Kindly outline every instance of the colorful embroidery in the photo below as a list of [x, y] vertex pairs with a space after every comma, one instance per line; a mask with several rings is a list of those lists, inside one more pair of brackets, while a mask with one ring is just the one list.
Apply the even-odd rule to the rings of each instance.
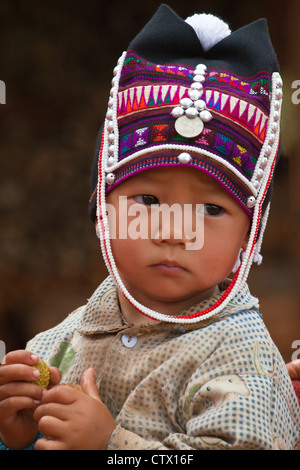
[[157, 81], [166, 79], [166, 75], [168, 75], [168, 81], [181, 82], [185, 79], [188, 81], [193, 79], [193, 67], [189, 67], [182, 65], [163, 65], [152, 63], [143, 59], [130, 50], [125, 59], [120, 81], [120, 85], [124, 85], [124, 83], [129, 83], [133, 80], [142, 79], [149, 79], [153, 80], [154, 76]]
[[264, 141], [266, 135], [266, 131], [268, 120], [268, 115], [255, 106], [244, 100], [238, 98], [218, 91], [205, 89], [202, 98], [206, 103], [208, 108], [229, 119], [243, 126], [262, 142]]
[[142, 86], [130, 88], [123, 91], [118, 94], [118, 118], [140, 111], [147, 110], [160, 107], [171, 106], [173, 107], [179, 104], [180, 100], [188, 96], [188, 88], [181, 86], [161, 85], [155, 86], [152, 85], [148, 86]]
[[138, 129], [134, 132], [133, 137], [133, 147], [136, 148], [146, 145], [146, 144], [148, 141], [149, 131], [149, 127], [144, 127], [139, 129]]
[[[226, 189], [230, 191], [235, 198], [242, 204], [245, 205], [248, 197], [248, 193], [242, 183], [237, 180], [233, 184], [231, 172], [226, 167], [219, 163], [216, 163], [212, 158], [195, 155], [190, 162], [189, 166], [200, 169], [216, 178]], [[134, 174], [153, 167], [170, 166], [181, 165], [176, 155], [172, 154], [159, 154], [159, 153], [137, 160], [138, 161], [133, 160], [116, 172], [114, 184], [110, 187], [108, 192], [112, 190], [114, 187]]]
[[[195, 145], [195, 150], [199, 152], [202, 148], [221, 156], [240, 171], [242, 171], [250, 180], [253, 174], [258, 155], [258, 149], [250, 145], [248, 140], [244, 139], [239, 134], [215, 121], [209, 124], [198, 138], [194, 139], [190, 139], [179, 136], [174, 127], [174, 122], [172, 118], [165, 118], [157, 117], [124, 127], [120, 137], [120, 159], [127, 158], [135, 152], [147, 147], [162, 144], [162, 143]], [[137, 127], [140, 123], [143, 127]]]
[[157, 125], [153, 126], [151, 134], [151, 140], [156, 143], [166, 142], [168, 141], [169, 127], [169, 125], [165, 124], [161, 124], [163, 125]]
[[260, 74], [252, 79], [250, 80], [245, 79], [231, 73], [215, 70], [210, 70], [207, 75], [208, 82], [214, 83], [218, 83], [222, 86], [226, 85], [227, 88], [235, 88], [244, 93], [248, 95], [255, 95], [261, 97], [269, 102], [271, 98], [271, 77], [267, 74]]
[[[158, 82], [166, 79], [170, 82], [177, 83], [179, 80], [182, 84], [185, 83], [188, 87], [193, 78], [193, 73], [194, 67], [176, 64], [172, 65], [160, 65], [145, 60], [132, 51], [128, 51], [125, 60], [120, 79], [120, 85], [123, 86], [139, 79], [154, 79]], [[271, 75], [265, 72], [260, 73], [251, 78], [241, 77], [231, 72], [225, 70], [215, 69], [211, 69], [207, 71], [207, 82], [216, 87], [225, 88], [238, 91], [246, 95], [251, 95], [265, 105], [267, 104], [266, 110], [268, 111], [271, 95]]]
[[[222, 116], [243, 126], [245, 130], [249, 131], [262, 142], [264, 141], [268, 122], [268, 115], [257, 107], [242, 99], [214, 90], [208, 89], [204, 89], [202, 99], [206, 102], [207, 108]], [[118, 118], [131, 115], [139, 111], [147, 111], [168, 106], [175, 106], [179, 104], [180, 100], [188, 96], [188, 88], [180, 86], [143, 86], [130, 88], [118, 94]]]

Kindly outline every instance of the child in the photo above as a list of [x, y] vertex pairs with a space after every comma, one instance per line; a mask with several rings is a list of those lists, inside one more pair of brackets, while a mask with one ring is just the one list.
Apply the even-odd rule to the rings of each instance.
[[[29, 341], [26, 351], [11, 352], [6, 357], [6, 365], [0, 368], [0, 436], [4, 448], [64, 449], [295, 449], [299, 438], [300, 412], [286, 367], [259, 314], [257, 299], [250, 294], [246, 282], [252, 261], [262, 261], [259, 252], [269, 210], [273, 172], [277, 159], [282, 88], [276, 57], [271, 45], [265, 21], [261, 19], [231, 34], [226, 24], [214, 17], [197, 15], [184, 21], [164, 4], [123, 54], [115, 71], [105, 124], [99, 135], [92, 175], [91, 217], [100, 236], [103, 255], [110, 274], [85, 305], [69, 315], [61, 324]], [[39, 356], [51, 365], [51, 384], [81, 384], [81, 391], [65, 386], [54, 386], [43, 392], [34, 383], [36, 370], [30, 366], [37, 362]], [[163, 207], [171, 208], [167, 232], [163, 213], [156, 214]], [[233, 270], [237, 271], [231, 280], [227, 279]]]

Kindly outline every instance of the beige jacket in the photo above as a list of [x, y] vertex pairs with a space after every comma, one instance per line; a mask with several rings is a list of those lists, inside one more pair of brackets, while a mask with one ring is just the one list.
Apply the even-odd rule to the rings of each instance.
[[[246, 285], [230, 304], [223, 313], [207, 321], [200, 322], [187, 330], [179, 325], [159, 322], [155, 325], [134, 326], [125, 322], [120, 311], [117, 292], [113, 281], [109, 276], [95, 292], [86, 305], [73, 312], [62, 323], [48, 331], [38, 335], [28, 343], [27, 348], [61, 370], [64, 382], [79, 383], [82, 372], [89, 367], [94, 367], [100, 396], [119, 424], [110, 438], [108, 450], [154, 449], [292, 449], [296, 447], [300, 434], [300, 410], [283, 360], [273, 343], [257, 309], [257, 300], [251, 296]], [[215, 298], [189, 309], [188, 314], [211, 304]]]

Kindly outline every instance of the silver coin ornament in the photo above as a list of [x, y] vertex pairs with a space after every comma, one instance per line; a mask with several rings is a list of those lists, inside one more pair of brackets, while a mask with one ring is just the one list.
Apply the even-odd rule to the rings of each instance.
[[187, 138], [194, 138], [201, 134], [204, 128], [204, 123], [210, 121], [213, 117], [210, 112], [206, 109], [206, 105], [205, 101], [201, 99], [203, 92], [203, 84], [205, 80], [206, 66], [202, 64], [199, 64], [194, 71], [194, 78], [189, 90], [189, 98], [186, 97], [181, 99], [179, 104], [171, 112], [172, 116], [176, 119], [175, 126], [176, 132], [180, 135]]
[[182, 136], [188, 138], [194, 138], [198, 136], [203, 131], [204, 125], [202, 120], [198, 116], [192, 119], [188, 117], [185, 115], [183, 115], [176, 120], [175, 125], [176, 132]]

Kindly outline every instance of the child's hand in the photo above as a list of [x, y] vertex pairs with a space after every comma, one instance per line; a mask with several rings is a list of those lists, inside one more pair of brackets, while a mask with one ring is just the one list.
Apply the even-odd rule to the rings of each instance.
[[300, 406], [300, 360], [296, 360], [286, 364], [289, 374], [292, 380], [293, 385], [298, 399], [298, 401]]
[[[38, 432], [37, 425], [33, 418], [33, 411], [38, 405], [42, 397], [43, 388], [33, 383], [38, 377], [39, 371], [31, 366], [37, 363], [39, 359], [35, 354], [25, 350], [19, 350], [8, 353], [3, 360], [4, 364], [0, 366], [0, 440], [8, 447], [15, 449], [21, 449], [26, 447], [32, 443], [36, 437]], [[60, 372], [55, 368], [50, 368], [52, 385], [60, 382]]]
[[35, 447], [38, 450], [105, 450], [111, 435], [117, 424], [106, 407], [101, 400], [95, 381], [93, 369], [89, 369], [84, 372], [81, 382], [82, 392], [67, 386], [57, 386], [48, 391], [44, 391], [40, 406], [38, 406], [34, 412], [34, 417], [38, 425], [39, 431], [46, 437], [39, 439]]

